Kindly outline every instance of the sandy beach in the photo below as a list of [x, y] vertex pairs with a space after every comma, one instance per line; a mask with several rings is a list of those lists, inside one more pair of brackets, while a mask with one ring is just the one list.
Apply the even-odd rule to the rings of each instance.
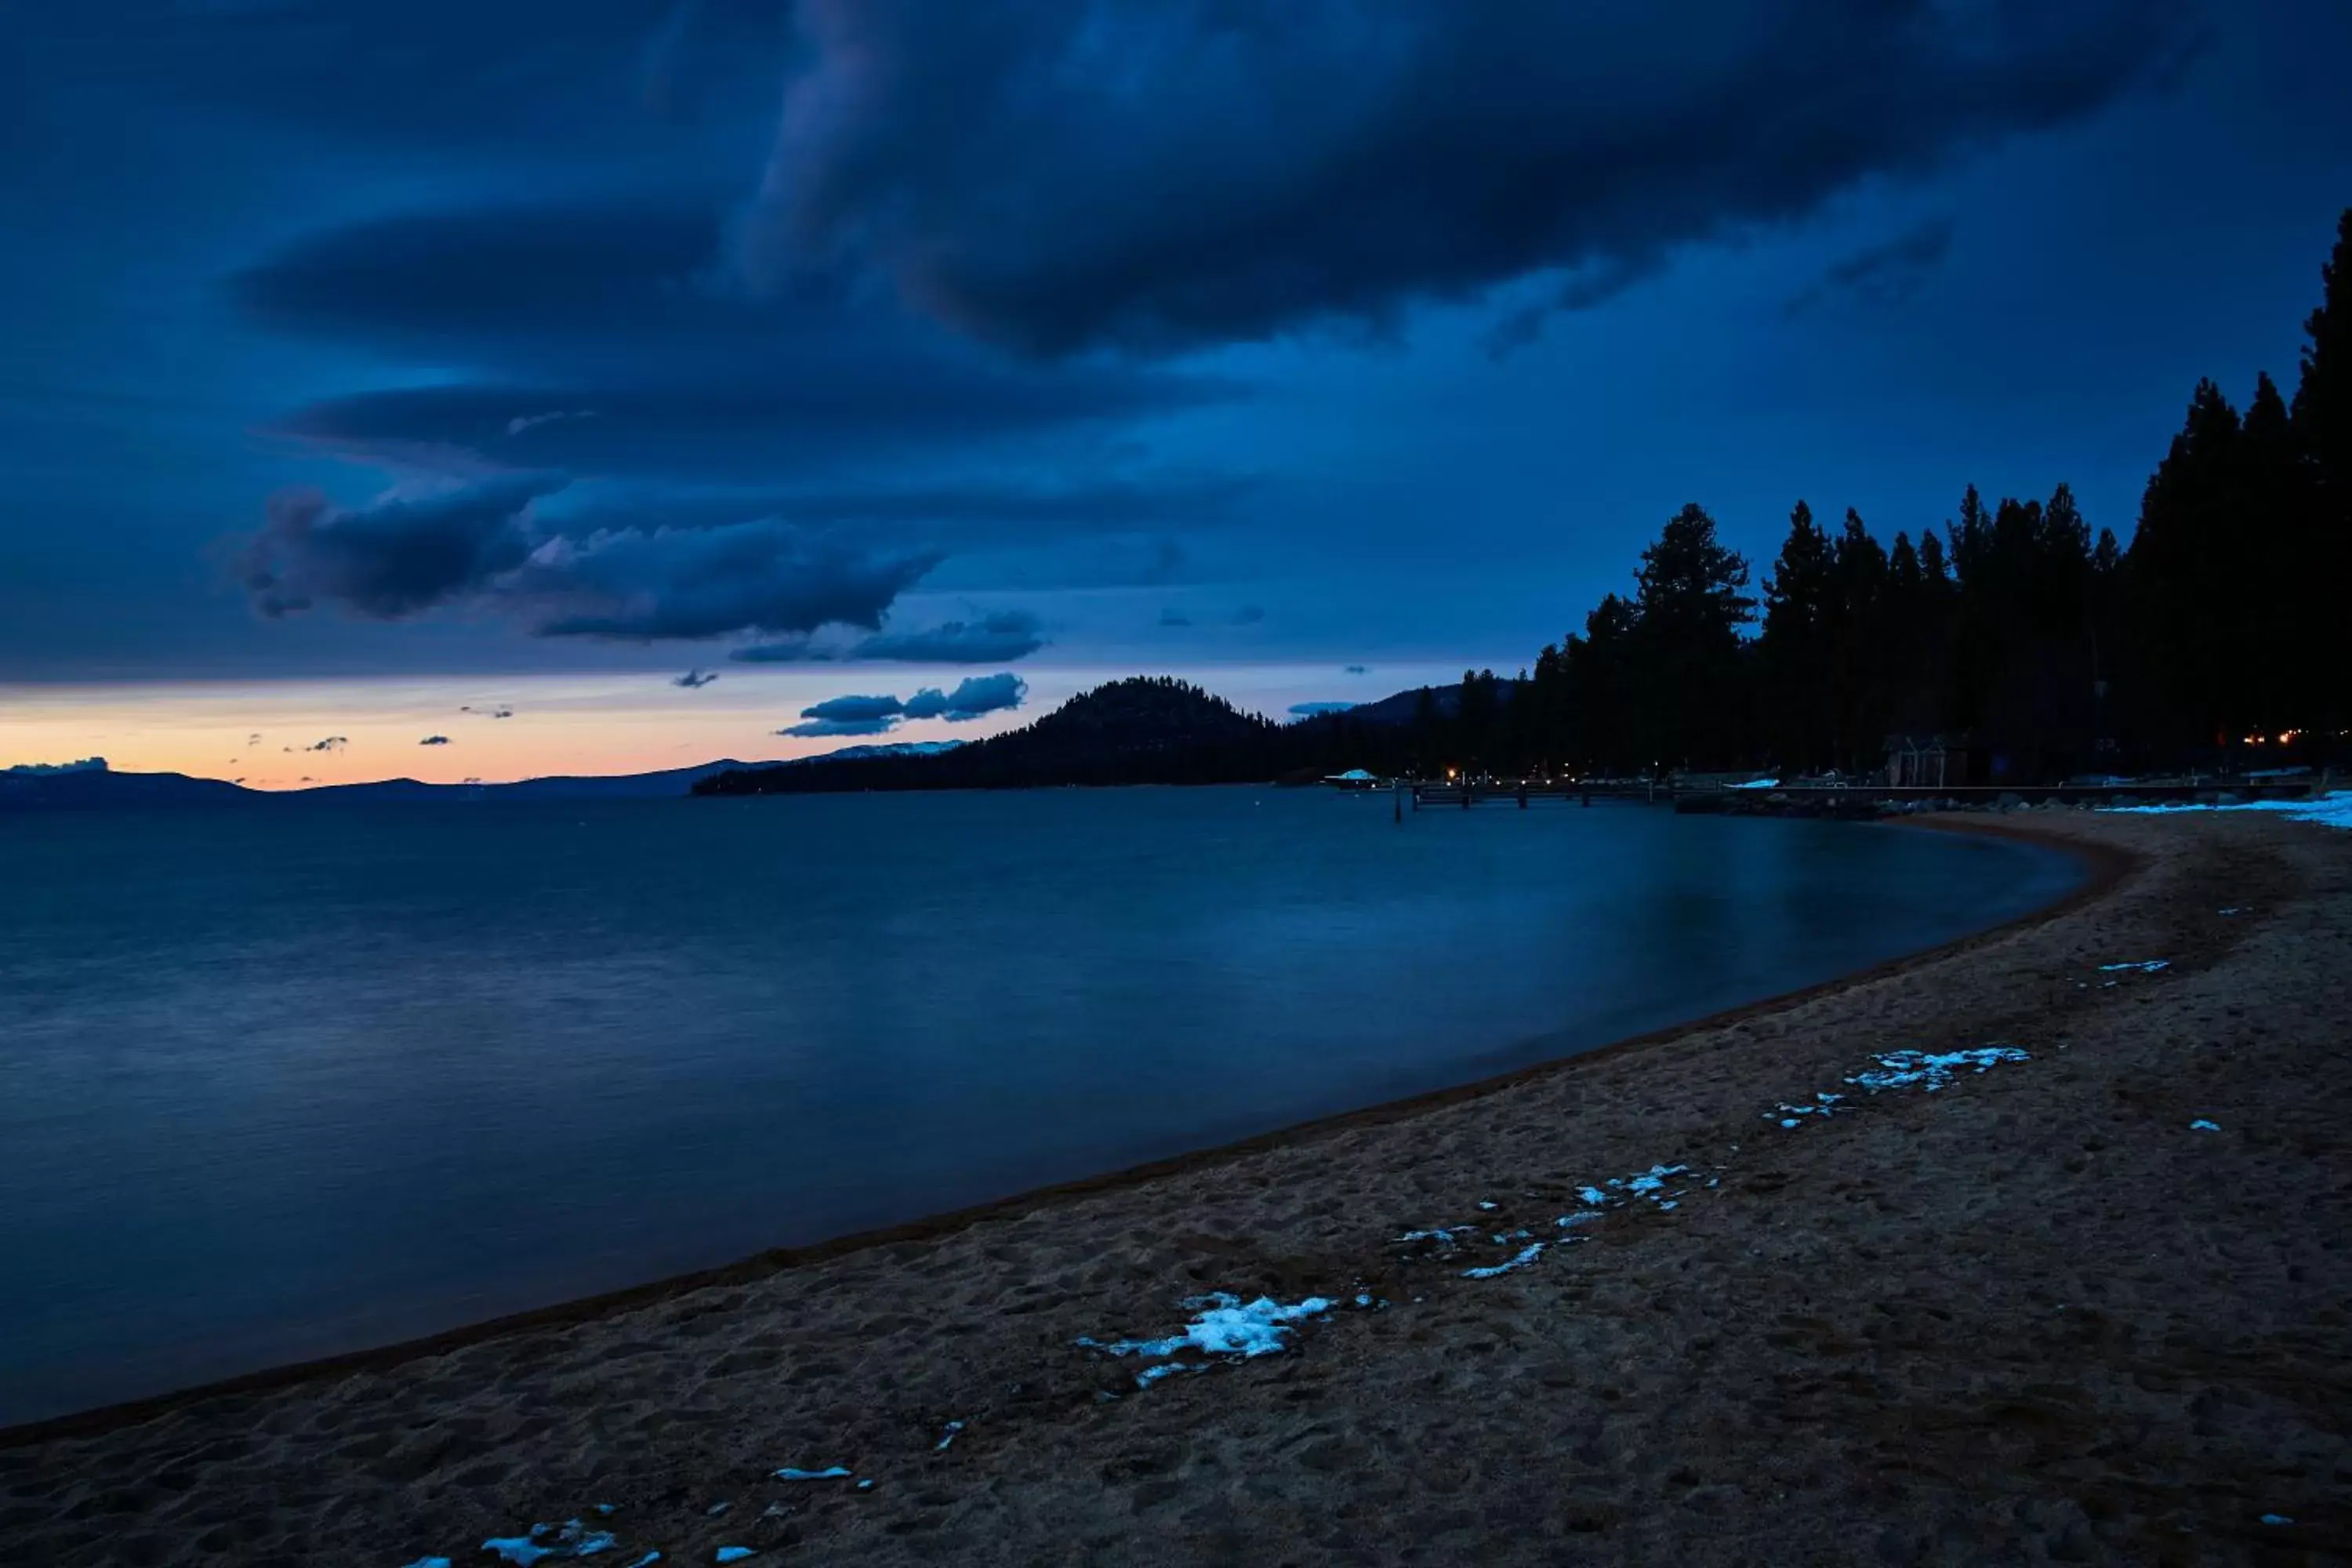
[[[488, 1563], [482, 1542], [504, 1538], [610, 1564], [711, 1563], [728, 1546], [756, 1563], [2319, 1563], [2352, 1557], [2352, 836], [2252, 813], [2134, 816], [2039, 811], [1966, 823], [2062, 838], [2097, 858], [2098, 887], [2051, 915], [1822, 990], [1486, 1086], [839, 1247], [751, 1261], [707, 1282], [239, 1388], [0, 1436], [0, 1560], [14, 1564]], [[1249, 1358], [1118, 1342], [1181, 1337], [1229, 1292], [1228, 1342], [1269, 1348]]]

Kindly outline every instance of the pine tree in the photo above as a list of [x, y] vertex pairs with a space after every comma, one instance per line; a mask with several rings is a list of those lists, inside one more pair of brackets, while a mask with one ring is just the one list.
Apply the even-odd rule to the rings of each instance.
[[1770, 712], [1770, 738], [1785, 767], [1806, 772], [1820, 767], [1829, 750], [1828, 679], [1825, 637], [1826, 606], [1831, 591], [1831, 548], [1806, 502], [1799, 500], [1791, 511], [1789, 533], [1764, 587], [1764, 618], [1759, 649]]
[[2323, 299], [2304, 324], [2308, 342], [2302, 352], [2300, 378], [2293, 409], [2293, 422], [2304, 450], [2318, 470], [2319, 486], [2339, 523], [2352, 513], [2352, 208], [2340, 216], [2336, 245], [2322, 270]]
[[1856, 511], [1849, 507], [1832, 552], [1832, 584], [1827, 624], [1832, 715], [1838, 766], [1848, 772], [1863, 771], [1876, 764], [1885, 738], [1885, 597], [1888, 559]]
[[1460, 687], [1456, 713], [1458, 744], [1465, 771], [1475, 772], [1488, 768], [1496, 760], [1489, 755], [1496, 740], [1496, 681], [1492, 670], [1465, 669]]
[[1957, 521], [1947, 525], [1950, 537], [1951, 565], [1957, 581], [1964, 586], [1971, 576], [1981, 571], [1991, 545], [1991, 522], [1977, 487], [1970, 483], [1966, 489]]
[[2329, 616], [2336, 588], [2312, 569], [2327, 549], [2316, 495], [2287, 405], [2268, 374], [2262, 374], [2242, 421], [2238, 449], [2236, 524], [2226, 536], [2225, 579], [2211, 585], [2225, 596], [2233, 682], [2242, 690], [2247, 720], [2258, 731], [2273, 732], [2308, 724], [2320, 696], [2311, 677], [2326, 663], [2326, 641], [2315, 635]]
[[2086, 625], [2093, 541], [2069, 485], [2062, 482], [2042, 512], [2035, 547], [2032, 584], [2033, 609], [2045, 634], [2072, 637]]
[[1666, 524], [1658, 541], [1645, 550], [1636, 577], [1645, 714], [1652, 722], [1654, 762], [1668, 766], [1710, 766], [1733, 760], [1744, 752], [1747, 729], [1741, 680], [1745, 670], [1738, 629], [1752, 620], [1755, 602], [1745, 591], [1750, 575], [1745, 560], [1718, 542], [1713, 519], [1696, 503], [1685, 506]]
[[[1906, 531], [1898, 531], [1889, 550], [1884, 616], [1886, 717], [1890, 732], [1908, 734], [1933, 733], [1936, 706], [1927, 658], [1927, 633], [1931, 619], [1929, 588], [1920, 552]], [[1935, 538], [1931, 531], [1926, 537], [1932, 546]]]
[[2308, 466], [2308, 490], [2302, 530], [2294, 613], [2303, 633], [2294, 657], [2304, 667], [2301, 722], [2326, 738], [2340, 752], [2340, 732], [2352, 726], [2352, 681], [2330, 671], [2341, 665], [2326, 644], [2340, 617], [2335, 602], [2352, 573], [2352, 208], [2340, 216], [2336, 245], [2322, 270], [2322, 301], [2304, 324], [2307, 339], [2291, 417], [2297, 442]]
[[1643, 765], [1648, 746], [1639, 723], [1634, 683], [1640, 622], [1637, 606], [1612, 592], [1587, 616], [1585, 635], [1570, 638], [1563, 651], [1571, 696], [1582, 731], [1580, 765], [1622, 777]]
[[2154, 727], [2174, 745], [2227, 747], [2246, 721], [2231, 687], [2233, 655], [2230, 643], [2233, 607], [2223, 601], [2233, 575], [2231, 538], [2239, 487], [2241, 426], [2239, 416], [2211, 381], [2200, 382], [2181, 431], [2148, 483], [2128, 560], [2137, 640], [2160, 711]]

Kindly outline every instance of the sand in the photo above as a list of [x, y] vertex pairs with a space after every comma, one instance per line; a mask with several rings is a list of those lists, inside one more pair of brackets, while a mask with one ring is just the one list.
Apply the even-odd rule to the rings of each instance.
[[[486, 1563], [478, 1542], [574, 1518], [616, 1537], [596, 1563], [709, 1563], [721, 1545], [793, 1563], [2352, 1562], [2352, 836], [2250, 814], [2144, 818], [2034, 812], [2004, 819], [2133, 860], [2106, 890], [2048, 918], [1747, 1015], [1522, 1076], [1488, 1091], [1354, 1120], [813, 1259], [751, 1265], [718, 1282], [412, 1354], [29, 1435], [0, 1446], [0, 1562], [405, 1565], [427, 1554]], [[1075, 1342], [1181, 1333], [1185, 1298], [1213, 1290], [1336, 1309], [1287, 1327], [1281, 1350], [1137, 1384], [1150, 1364]], [[1846, 1085], [1882, 1053], [2001, 1045], [2029, 1053], [1928, 1091]], [[1665, 1163], [1687, 1165], [1648, 1196], [1589, 1205], [1578, 1190]], [[1821, 1090], [1847, 1095], [1829, 1117], [1779, 1112]], [[1466, 1224], [1454, 1252], [1403, 1233]], [[1473, 1279], [1540, 1239], [1554, 1244], [1520, 1268]], [[785, 1466], [850, 1477], [778, 1480]]]

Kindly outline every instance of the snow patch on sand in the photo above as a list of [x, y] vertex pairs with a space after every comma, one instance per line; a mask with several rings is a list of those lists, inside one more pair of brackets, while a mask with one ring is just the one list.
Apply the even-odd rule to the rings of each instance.
[[1187, 1299], [1181, 1305], [1195, 1314], [1180, 1333], [1158, 1339], [1131, 1339], [1106, 1342], [1082, 1336], [1076, 1344], [1118, 1357], [1137, 1356], [1162, 1363], [1138, 1374], [1139, 1388], [1176, 1373], [1203, 1370], [1212, 1363], [1171, 1360], [1185, 1352], [1231, 1360], [1250, 1359], [1286, 1351], [1299, 1324], [1326, 1319], [1335, 1304], [1328, 1298], [1313, 1295], [1287, 1306], [1265, 1296], [1247, 1303], [1227, 1291]]
[[1847, 1096], [1829, 1091], [1817, 1091], [1812, 1103], [1780, 1103], [1764, 1120], [1777, 1120], [1782, 1129], [1793, 1129], [1801, 1125], [1801, 1119], [1807, 1116], [1827, 1117], [1851, 1108], [1841, 1105]]
[[2029, 1053], [2015, 1047], [1993, 1046], [1945, 1053], [1929, 1053], [1906, 1049], [1882, 1054], [1874, 1058], [1879, 1066], [1846, 1079], [1846, 1082], [1873, 1093], [1916, 1087], [1933, 1093], [1948, 1086], [1962, 1069], [1980, 1075], [1997, 1065], [2031, 1060]]
[[1536, 1241], [1529, 1244], [1507, 1261], [1495, 1265], [1471, 1268], [1463, 1271], [1462, 1278], [1471, 1279], [1487, 1279], [1509, 1273], [1531, 1264], [1537, 1260], [1549, 1244], [1542, 1241]]
[[2347, 791], [2315, 799], [2255, 801], [2210, 805], [2179, 804], [2103, 808], [2115, 814], [2159, 815], [2202, 812], [2260, 811], [2274, 813], [2291, 820], [2302, 821], [2340, 829], [2352, 829], [2352, 791]]
[[1450, 1249], [1457, 1245], [1455, 1236], [1474, 1233], [1476, 1226], [1462, 1226], [1408, 1231], [1394, 1238], [1396, 1244], [1406, 1245], [1431, 1242], [1444, 1249]]
[[591, 1529], [579, 1519], [570, 1520], [558, 1526], [546, 1523], [532, 1524], [526, 1535], [484, 1540], [480, 1550], [496, 1554], [513, 1568], [529, 1568], [543, 1560], [574, 1560], [594, 1556], [616, 1548], [619, 1542], [614, 1532]]

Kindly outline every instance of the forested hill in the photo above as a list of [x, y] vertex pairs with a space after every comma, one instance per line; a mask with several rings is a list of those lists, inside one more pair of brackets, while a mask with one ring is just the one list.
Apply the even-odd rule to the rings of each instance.
[[[1072, 784], [1200, 784], [1264, 782], [1284, 775], [1381, 763], [1382, 745], [1368, 745], [1344, 714], [1282, 726], [1246, 712], [1195, 686], [1169, 677], [1134, 677], [1093, 689], [1022, 729], [928, 757], [897, 756], [744, 770], [719, 774], [696, 787], [703, 795], [1024, 787]], [[1392, 748], [1401, 736], [1381, 737]]]

